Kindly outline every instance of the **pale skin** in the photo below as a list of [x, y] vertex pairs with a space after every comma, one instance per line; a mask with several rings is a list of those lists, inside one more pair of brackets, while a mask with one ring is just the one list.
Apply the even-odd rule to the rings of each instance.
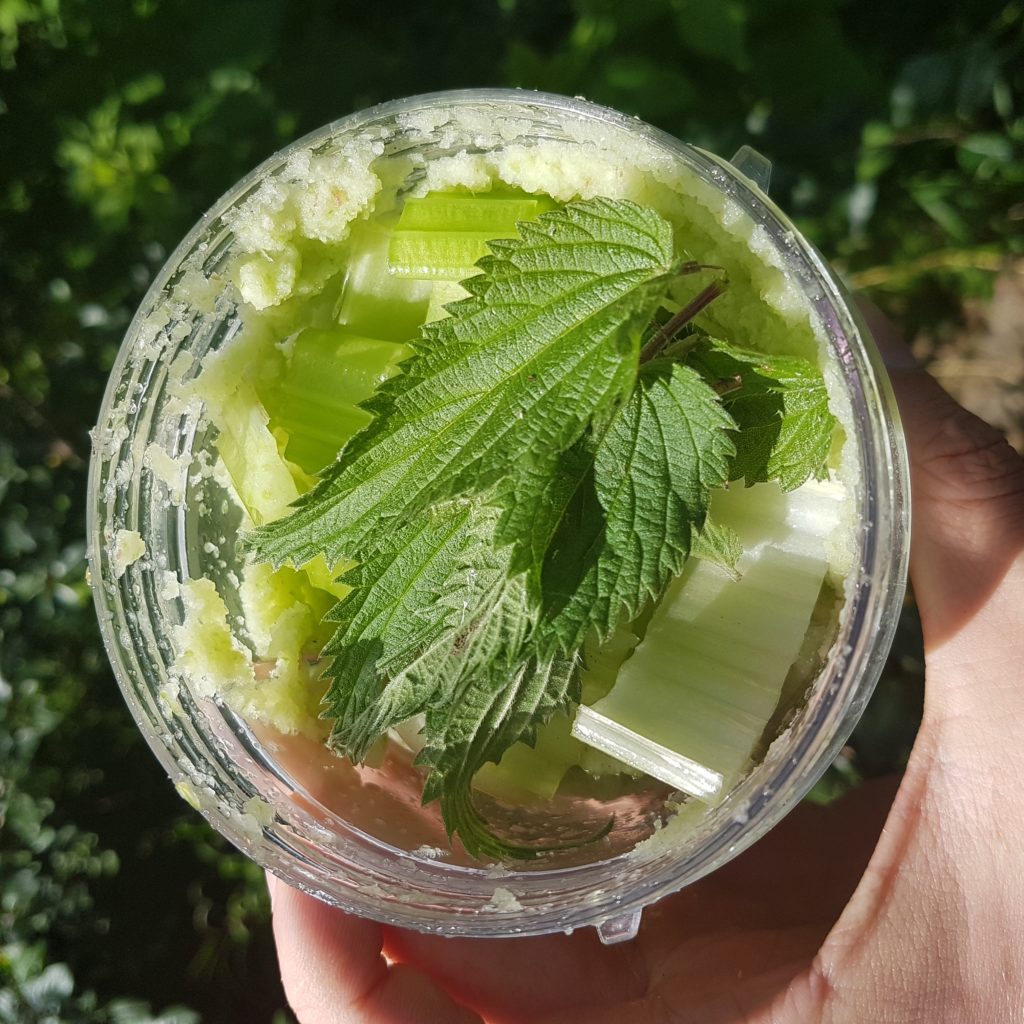
[[603, 947], [592, 930], [532, 939], [453, 940], [420, 935], [354, 918], [272, 880], [274, 928], [286, 994], [301, 1024], [752, 1024], [993, 1024], [1024, 1020], [1024, 586], [1024, 462], [995, 430], [962, 409], [910, 360], [883, 320], [872, 324], [891, 356], [890, 367], [911, 452], [914, 518], [911, 573], [925, 635], [926, 691], [923, 723], [903, 778], [874, 781], [827, 808], [803, 805], [750, 851], [703, 881], [647, 909], [635, 941]]

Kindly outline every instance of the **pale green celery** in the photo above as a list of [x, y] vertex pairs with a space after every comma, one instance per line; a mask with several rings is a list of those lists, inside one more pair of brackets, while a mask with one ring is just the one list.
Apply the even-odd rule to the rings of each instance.
[[183, 674], [195, 681], [204, 696], [213, 696], [218, 691], [231, 697], [240, 696], [250, 701], [250, 690], [255, 679], [251, 653], [233, 634], [228, 624], [228, 610], [212, 579], [188, 579], [181, 585], [180, 596], [184, 611], [184, 622], [171, 628], [177, 654], [177, 666]]
[[519, 742], [508, 749], [498, 764], [488, 763], [474, 775], [473, 785], [475, 789], [499, 799], [518, 802], [527, 799], [549, 799], [555, 795], [568, 769], [579, 763], [587, 748], [570, 734], [571, 722], [567, 715], [557, 714], [538, 729], [534, 746]]
[[732, 488], [714, 495], [710, 513], [716, 522], [735, 530], [744, 546], [737, 579], [710, 563], [691, 558], [651, 616], [644, 639], [623, 667], [611, 692], [591, 707], [580, 706], [572, 733], [592, 746], [707, 802], [719, 801], [745, 770], [778, 706], [785, 681], [799, 654], [829, 567], [828, 546], [842, 516], [843, 488], [835, 484], [812, 482], [786, 494], [774, 483]]
[[264, 717], [274, 708], [278, 720], [291, 725], [290, 729], [325, 738], [328, 730], [319, 718], [319, 706], [326, 688], [316, 663], [318, 652], [330, 634], [322, 618], [335, 602], [335, 596], [317, 587], [306, 572], [283, 566], [276, 570], [265, 564], [254, 563], [245, 567], [239, 591], [245, 626], [258, 666], [259, 689], [263, 691]]
[[275, 571], [268, 563], [254, 563], [247, 567], [239, 592], [246, 630], [255, 654], [260, 658], [281, 659], [294, 664], [302, 659], [315, 657], [330, 635], [330, 624], [321, 620], [335, 602], [333, 596], [316, 587], [305, 572], [284, 565]]
[[361, 336], [344, 327], [330, 329], [308, 328], [300, 332], [289, 345], [287, 368], [280, 378], [264, 389], [261, 396], [272, 426], [282, 428], [286, 432], [285, 456], [308, 473], [314, 474], [334, 460], [343, 444], [373, 419], [359, 404], [372, 396], [379, 384], [397, 372], [399, 362], [410, 354], [408, 346], [395, 342]]
[[621, 622], [614, 633], [604, 644], [598, 644], [592, 640], [585, 644], [581, 677], [582, 704], [591, 704], [603, 697], [610, 691], [615, 682], [623, 663], [630, 657], [639, 642], [639, 638], [631, 623]]
[[554, 207], [554, 202], [545, 196], [432, 193], [421, 199], [408, 198], [390, 240], [388, 262], [391, 273], [401, 278], [414, 278], [458, 282], [477, 273], [476, 262], [490, 251], [486, 243], [492, 239], [517, 237], [516, 224], [521, 221], [533, 220]]
[[[271, 429], [268, 415], [250, 384], [237, 383], [231, 396], [221, 396], [216, 405], [215, 425], [219, 431], [216, 445], [221, 461], [240, 503], [252, 521], [257, 524], [271, 521], [285, 514], [302, 489], [291, 466], [282, 456], [278, 440]], [[353, 564], [344, 563], [331, 568], [322, 555], [303, 566], [303, 572], [313, 585], [338, 600], [350, 593], [352, 588], [336, 579]]]
[[350, 241], [351, 253], [336, 310], [337, 321], [356, 334], [397, 342], [404, 342], [414, 337], [427, 316], [428, 305], [433, 297], [434, 288], [431, 281], [401, 278], [389, 271], [388, 252], [394, 221], [393, 216], [388, 224], [374, 220], [363, 222], [353, 228]]
[[298, 497], [299, 490], [294, 477], [281, 455], [277, 442], [269, 424], [269, 417], [251, 383], [235, 382], [232, 394], [218, 396], [214, 424], [218, 431], [216, 445], [219, 455], [241, 503], [254, 523], [260, 525], [275, 520], [286, 513], [290, 504]]

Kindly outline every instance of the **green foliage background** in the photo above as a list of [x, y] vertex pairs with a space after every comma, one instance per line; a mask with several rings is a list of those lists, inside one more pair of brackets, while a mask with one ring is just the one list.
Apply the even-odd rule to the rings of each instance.
[[[0, 887], [0, 1022], [285, 1022], [260, 874], [180, 802], [132, 726], [113, 681], [97, 633], [84, 570], [84, 492], [90, 428], [123, 329], [163, 257], [210, 203], [253, 165], [295, 136], [357, 108], [396, 96], [451, 87], [513, 85], [581, 95], [625, 110], [725, 156], [749, 142], [774, 161], [773, 193], [819, 246], [911, 332], [952, 330], [967, 295], [984, 295], [1003, 261], [1024, 251], [1024, 3], [947, 0], [633, 0], [394, 0], [386, 5], [308, 0], [0, 0]], [[826, 798], [866, 774], [892, 769], [910, 748], [920, 696], [919, 632], [908, 615], [882, 686], [848, 752], [816, 791]]]

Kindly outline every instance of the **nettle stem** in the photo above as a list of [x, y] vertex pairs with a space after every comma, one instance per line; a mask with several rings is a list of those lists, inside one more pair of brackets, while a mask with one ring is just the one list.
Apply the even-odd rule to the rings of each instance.
[[640, 364], [645, 363], [659, 355], [681, 329], [708, 306], [726, 290], [728, 281], [725, 268], [715, 265], [709, 265], [690, 262], [682, 265], [679, 271], [680, 275], [694, 273], [704, 270], [716, 270], [722, 273], [723, 277], [705, 287], [656, 332], [649, 340], [640, 353]]

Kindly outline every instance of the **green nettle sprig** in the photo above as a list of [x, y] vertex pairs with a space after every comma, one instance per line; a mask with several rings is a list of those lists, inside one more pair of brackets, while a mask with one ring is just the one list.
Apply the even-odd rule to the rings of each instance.
[[671, 225], [654, 211], [626, 201], [596, 199], [568, 205], [518, 227], [519, 239], [493, 241], [477, 275], [463, 282], [471, 297], [449, 306], [450, 317], [424, 326], [402, 371], [365, 404], [375, 418], [347, 443], [315, 488], [298, 500], [290, 516], [259, 528], [248, 541], [258, 559], [300, 566], [317, 555], [360, 562], [344, 578], [354, 589], [328, 616], [337, 628], [326, 649], [324, 716], [332, 720], [330, 746], [358, 761], [388, 729], [416, 715], [425, 715], [425, 744], [417, 761], [428, 770], [423, 800], [439, 800], [446, 826], [475, 857], [531, 857], [539, 848], [514, 846], [493, 834], [470, 799], [472, 775], [518, 741], [532, 742], [537, 726], [579, 701], [579, 652], [590, 637], [599, 642], [661, 595], [692, 551], [732, 564], [739, 550], [734, 537], [706, 520], [711, 491], [735, 478], [751, 483], [775, 478], [788, 489], [823, 471], [833, 430], [824, 384], [816, 367], [793, 357], [769, 357], [693, 332], [676, 341], [679, 331], [726, 286], [719, 279], [673, 315], [663, 313], [669, 286], [679, 275], [703, 268], [675, 254]]

